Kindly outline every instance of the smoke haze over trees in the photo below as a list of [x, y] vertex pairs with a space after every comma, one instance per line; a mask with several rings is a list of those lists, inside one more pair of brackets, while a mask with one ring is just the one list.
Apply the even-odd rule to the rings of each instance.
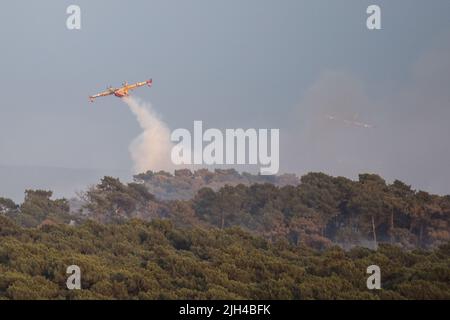
[[90, 219], [103, 223], [113, 223], [135, 218], [150, 221], [154, 219], [170, 219], [176, 226], [187, 227], [203, 226], [222, 229], [233, 227], [239, 227], [271, 241], [283, 239], [294, 245], [305, 244], [322, 250], [336, 243], [346, 248], [361, 245], [376, 248], [380, 242], [394, 244], [407, 249], [435, 247], [450, 241], [450, 196], [440, 196], [414, 190], [409, 186], [397, 180], [390, 184], [376, 174], [360, 174], [358, 182], [341, 177], [334, 177], [321, 173], [311, 173], [299, 178], [292, 175], [272, 176], [272, 177], [238, 173], [233, 170], [217, 170], [213, 172], [202, 169], [194, 172], [184, 169], [173, 174], [162, 171], [136, 175], [134, 183], [123, 183], [117, 178], [105, 177], [97, 184], [81, 194], [81, 198], [68, 201], [63, 199], [51, 200], [52, 193], [40, 190], [28, 190], [23, 203], [19, 206], [4, 198], [3, 214], [25, 227], [36, 227], [44, 223], [68, 223], [72, 220], [79, 222]]

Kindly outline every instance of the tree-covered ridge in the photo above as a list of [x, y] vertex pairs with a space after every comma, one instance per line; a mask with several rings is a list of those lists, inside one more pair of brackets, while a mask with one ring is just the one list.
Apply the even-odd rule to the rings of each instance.
[[[338, 243], [344, 246], [367, 245], [374, 248], [380, 243], [394, 243], [405, 248], [432, 247], [450, 241], [450, 197], [433, 195], [420, 191], [412, 190], [410, 186], [398, 181], [388, 184], [379, 176], [371, 174], [360, 174], [358, 182], [341, 177], [333, 177], [320, 173], [311, 173], [302, 177], [300, 184], [280, 187], [273, 184], [262, 184], [225, 186], [216, 191], [210, 188], [201, 188], [193, 199], [164, 201], [153, 198], [142, 188], [138, 194], [134, 189], [141, 184], [122, 185], [118, 180], [106, 178], [96, 187], [86, 193], [87, 207], [92, 215], [106, 221], [116, 219], [119, 213], [122, 217], [137, 217], [148, 220], [156, 217], [169, 218], [178, 225], [187, 225], [191, 226], [204, 225], [222, 228], [238, 226], [272, 240], [283, 238], [294, 244], [306, 244], [320, 249]], [[108, 184], [106, 193], [103, 184]]]
[[247, 185], [225, 186], [216, 191], [210, 188], [201, 188], [191, 200], [160, 200], [149, 191], [146, 184], [139, 182], [124, 184], [115, 178], [106, 177], [97, 185], [89, 189], [82, 197], [84, 209], [79, 212], [70, 212], [67, 200], [51, 200], [51, 192], [27, 190], [24, 203], [19, 206], [7, 199], [0, 199], [0, 211], [22, 226], [31, 227], [54, 223], [78, 223], [88, 218], [104, 223], [112, 223], [135, 218], [149, 221], [158, 218], [169, 219], [177, 226], [227, 228], [236, 226], [272, 241], [283, 239], [294, 245], [304, 244], [319, 249], [336, 244], [349, 248], [356, 245], [374, 248], [380, 243], [395, 244], [406, 249], [435, 247], [450, 241], [450, 196], [438, 196], [415, 190], [398, 180], [388, 185], [381, 177], [371, 174], [360, 174], [358, 182], [341, 177], [333, 177], [320, 173], [311, 173], [302, 177], [300, 184], [280, 186], [268, 183]]
[[[8, 218], [0, 216], [0, 298], [5, 299], [240, 299], [244, 298], [255, 299], [450, 299], [450, 245], [445, 245], [432, 251], [405, 251], [392, 245], [381, 245], [377, 251], [357, 247], [347, 252], [335, 246], [320, 252], [305, 246], [292, 245], [284, 241], [271, 242], [236, 228], [227, 229], [181, 228], [175, 227], [170, 221], [157, 219], [151, 222], [135, 220], [120, 223], [102, 224], [90, 220], [77, 226], [60, 225], [46, 225], [39, 228], [24, 228], [18, 226]], [[66, 285], [66, 267], [74, 263], [82, 269], [82, 290], [67, 290]], [[366, 268], [373, 264], [380, 266], [382, 273], [382, 290], [368, 290], [366, 286]]]
[[24, 202], [20, 205], [15, 204], [12, 200], [0, 197], [0, 215], [4, 215], [9, 217], [15, 221], [20, 225], [26, 227], [35, 227], [43, 223], [69, 223], [71, 219], [69, 202], [65, 199], [60, 199], [52, 200], [51, 198], [54, 192], [43, 190], [26, 190], [25, 195]]
[[233, 169], [215, 169], [213, 172], [203, 168], [193, 172], [188, 169], [175, 170], [174, 174], [165, 171], [155, 172], [150, 171], [133, 176], [136, 182], [143, 183], [147, 188], [156, 198], [164, 200], [184, 200], [191, 199], [201, 188], [208, 187], [216, 191], [226, 185], [235, 186], [239, 184], [247, 185], [269, 183], [277, 186], [296, 185], [300, 182], [298, 177], [292, 174], [285, 174], [277, 176], [259, 175], [254, 175], [246, 172], [240, 173]]

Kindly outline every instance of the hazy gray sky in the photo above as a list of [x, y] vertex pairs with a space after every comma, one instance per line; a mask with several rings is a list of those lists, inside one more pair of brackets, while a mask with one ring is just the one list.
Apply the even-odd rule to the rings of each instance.
[[[450, 0], [421, 1], [301, 0], [264, 1], [258, 0], [123, 1], [107, 0], [85, 1], [18, 1], [3, 2], [0, 17], [0, 86], [3, 95], [0, 104], [0, 164], [129, 170], [132, 166], [128, 146], [141, 131], [134, 117], [120, 100], [109, 97], [90, 105], [86, 97], [108, 86], [154, 78], [154, 88], [136, 91], [135, 95], [151, 103], [171, 129], [182, 127], [191, 129], [194, 120], [203, 120], [206, 127], [227, 128], [281, 128], [281, 171], [301, 173], [313, 170], [352, 177], [363, 171], [376, 172], [389, 179], [398, 178], [416, 187], [439, 193], [450, 193], [450, 99], [449, 95], [450, 73]], [[369, 4], [379, 4], [382, 9], [382, 30], [370, 31], [365, 28], [366, 9]], [[69, 4], [78, 4], [82, 10], [82, 31], [66, 30], [66, 9]], [[369, 130], [325, 118], [330, 113], [343, 119], [354, 118], [376, 125]]]

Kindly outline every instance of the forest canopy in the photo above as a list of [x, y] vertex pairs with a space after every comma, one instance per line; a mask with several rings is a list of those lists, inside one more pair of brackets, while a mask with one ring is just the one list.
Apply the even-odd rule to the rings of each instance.
[[[101, 224], [90, 220], [76, 227], [64, 225], [46, 225], [39, 228], [21, 228], [7, 218], [0, 216], [0, 298], [9, 299], [450, 299], [450, 245], [445, 245], [432, 251], [416, 250], [408, 252], [391, 245], [381, 245], [377, 251], [359, 247], [348, 251], [336, 246], [320, 251], [304, 246], [291, 245], [285, 241], [271, 242], [236, 228], [225, 229], [177, 228], [168, 220], [155, 220], [151, 222], [132, 220], [121, 223]], [[382, 290], [368, 290], [366, 286], [366, 268], [373, 264], [380, 266], [382, 273]], [[67, 290], [66, 285], [66, 267], [75, 264], [82, 269], [81, 290]]]
[[[312, 172], [298, 179], [294, 176], [264, 178], [238, 173], [233, 170], [191, 172], [185, 170], [174, 175], [163, 172], [138, 175], [133, 183], [124, 183], [114, 177], [106, 177], [75, 199], [54, 199], [51, 190], [26, 190], [23, 203], [17, 204], [10, 199], [0, 198], [0, 298], [13, 299], [311, 299], [450, 299], [450, 197], [415, 190], [401, 181], [387, 182], [378, 175], [362, 173], [357, 181]], [[66, 267], [74, 263], [83, 270], [82, 291], [66, 289]], [[382, 290], [368, 290], [366, 286], [366, 268], [374, 264], [380, 266], [382, 273]], [[174, 195], [188, 191], [193, 196], [168, 199], [157, 196], [151, 192], [162, 185]]]

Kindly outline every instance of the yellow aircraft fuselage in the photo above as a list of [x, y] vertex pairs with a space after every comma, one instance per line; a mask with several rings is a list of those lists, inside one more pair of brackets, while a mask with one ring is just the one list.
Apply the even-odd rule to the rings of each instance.
[[100, 93], [89, 97], [90, 101], [93, 102], [95, 98], [111, 95], [121, 98], [128, 96], [130, 91], [142, 86], [147, 85], [150, 87], [152, 84], [152, 79], [149, 80], [141, 82], [139, 82], [129, 85], [129, 84], [125, 82], [122, 87], [118, 88], [108, 88], [107, 91], [103, 92]]

